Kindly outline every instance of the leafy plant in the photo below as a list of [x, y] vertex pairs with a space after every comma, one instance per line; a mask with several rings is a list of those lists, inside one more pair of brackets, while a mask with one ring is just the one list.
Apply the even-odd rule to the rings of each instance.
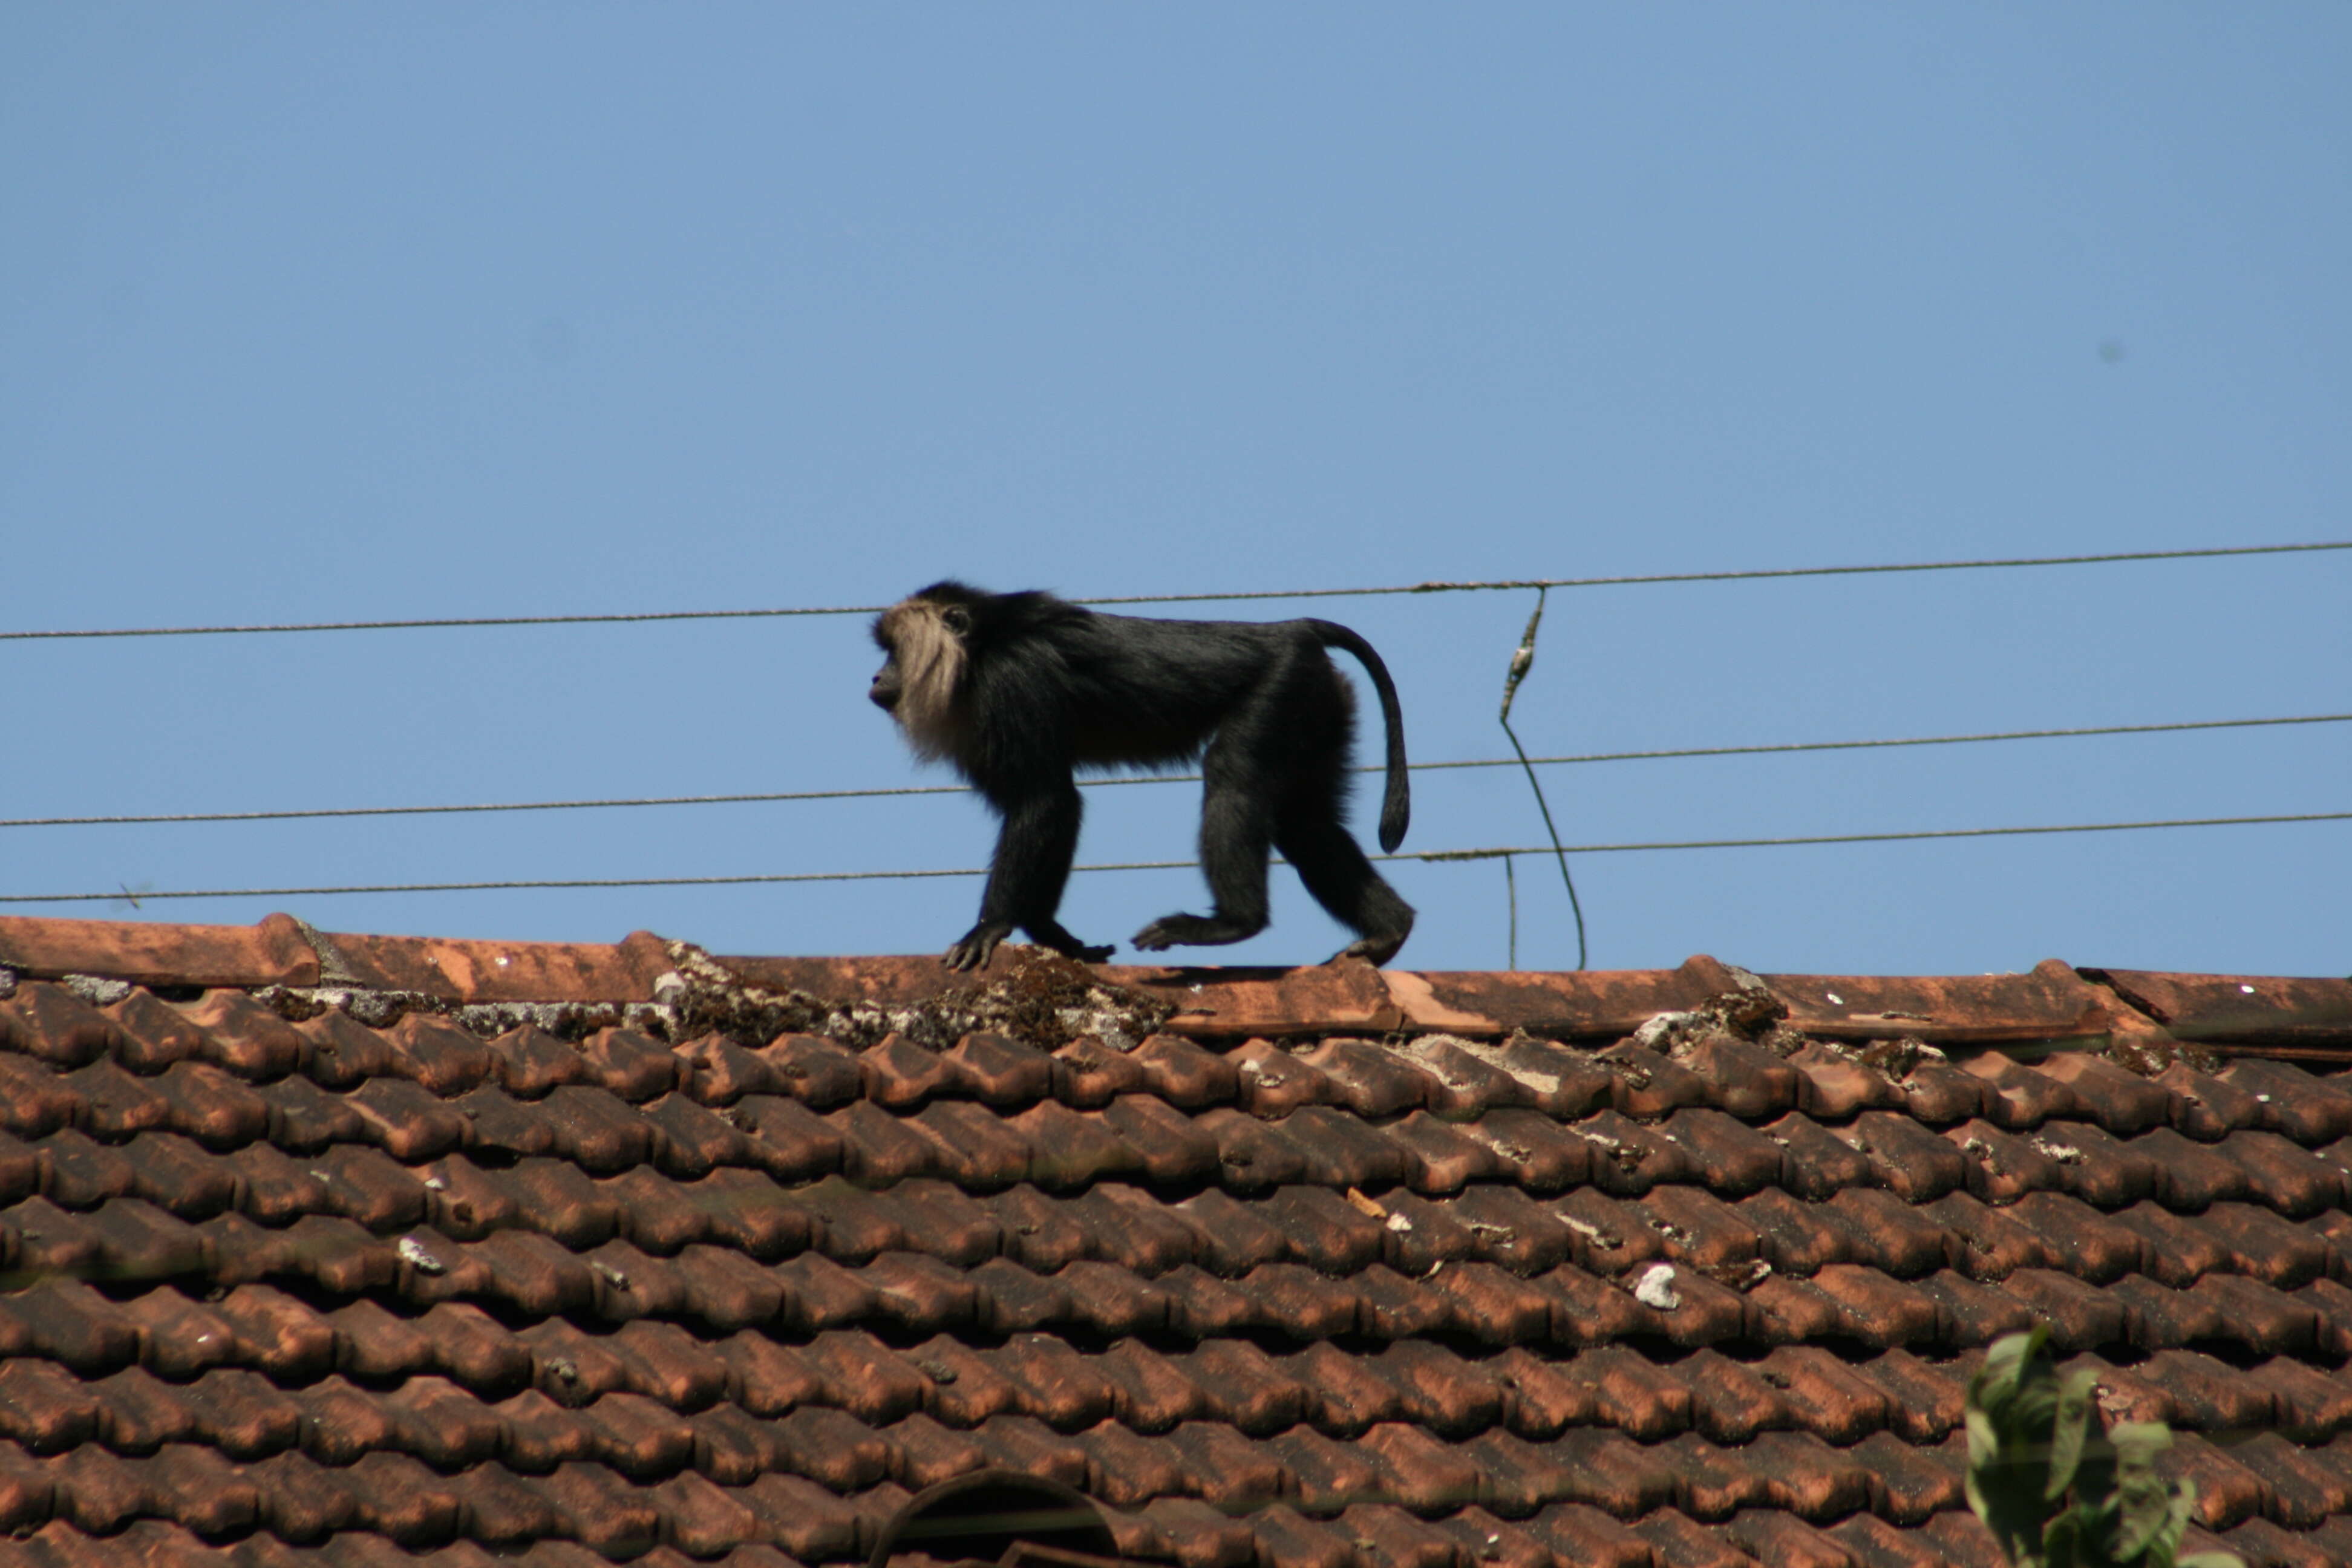
[[2172, 1440], [2163, 1423], [2107, 1423], [2094, 1405], [2095, 1373], [2085, 1369], [2061, 1379], [2047, 1347], [2047, 1327], [1996, 1341], [1968, 1389], [1966, 1416], [1969, 1453], [1966, 1489], [1969, 1502], [2016, 1568], [2245, 1568], [2242, 1559], [2227, 1552], [2176, 1556], [2196, 1500], [2193, 1482], [2168, 1485], [2155, 1471], [2156, 1458]]

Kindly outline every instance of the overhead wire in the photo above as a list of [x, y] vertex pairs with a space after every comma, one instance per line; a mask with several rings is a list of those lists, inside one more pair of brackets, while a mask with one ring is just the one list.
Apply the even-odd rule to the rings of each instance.
[[[938, 784], [817, 790], [409, 805], [300, 808], [194, 813], [128, 814], [0, 818], [0, 828], [288, 821], [313, 819], [777, 803], [969, 794], [962, 784]], [[2306, 715], [2041, 729], [1941, 735], [1571, 753], [1526, 759], [1537, 766], [1932, 746], [2032, 740], [2145, 734], [2352, 722], [2352, 712]], [[1199, 773], [1113, 776], [1078, 780], [1082, 788], [1200, 782]], [[1520, 766], [1521, 758], [1507, 757], [1411, 763], [1415, 773]], [[1356, 767], [1358, 773], [1380, 773], [1381, 763]]]
[[[1175, 604], [1722, 582], [2262, 556], [2352, 549], [2352, 541], [2071, 555], [1580, 577], [1435, 582], [1388, 586], [1123, 595], [1077, 600], [1089, 605]], [[760, 803], [961, 794], [961, 786], [940, 785], [520, 802], [0, 819], [0, 827], [200, 823]], [[1811, 846], [2352, 820], [2349, 812], [1588, 845], [1494, 847], [1381, 855], [1374, 859], [1442, 861], [1501, 858], [1507, 870], [1519, 855], [1552, 853], [1589, 854]], [[1698, 757], [1756, 755], [2344, 722], [2352, 713], [1979, 732], [1965, 734], [1578, 753], [1529, 759], [1511, 736], [1517, 757], [1420, 763], [1415, 771], [1506, 766], [1537, 766]], [[2, 641], [677, 622], [874, 614], [884, 605], [856, 605], [44, 630], [0, 630]], [[691, 878], [562, 879], [228, 889], [140, 890], [134, 900], [526, 889], [717, 886], [976, 876], [981, 868], [896, 871], [782, 873]], [[134, 898], [121, 889], [111, 892], [0, 896], [5, 904], [118, 901]], [[1093, 864], [1073, 868], [1088, 872], [1187, 868], [1192, 860]], [[1201, 775], [1185, 773], [1086, 780], [1091, 785], [1187, 782]]]
[[[1560, 588], [1580, 588], [2191, 560], [2352, 550], [2352, 540], [2281, 544], [2120, 552], [2068, 555], [1578, 577], [1447, 581], [1381, 586], [1135, 595], [1078, 598], [1076, 603], [1097, 605], [1259, 601]], [[887, 605], [868, 605], [702, 610], [202, 625], [136, 627], [0, 630], [0, 640], [48, 640], [630, 624], [877, 614]]]
[[[938, 879], [986, 876], [986, 867], [866, 871], [740, 874], [698, 877], [521, 879], [219, 889], [130, 890], [51, 894], [0, 894], [0, 904], [114, 902], [201, 899], [316, 897], [335, 895], [508, 890], [558, 890], [645, 888], [682, 888]], [[2351, 821], [2352, 811], [2077, 824], [2041, 825], [1823, 835], [1570, 845], [1568, 854], [1598, 854], [1795, 847]], [[1378, 861], [1463, 862], [1554, 853], [1549, 844], [1393, 853], [1368, 857]], [[1197, 861], [1187, 859], [1077, 865], [1076, 872], [1114, 872], [1195, 868]]]

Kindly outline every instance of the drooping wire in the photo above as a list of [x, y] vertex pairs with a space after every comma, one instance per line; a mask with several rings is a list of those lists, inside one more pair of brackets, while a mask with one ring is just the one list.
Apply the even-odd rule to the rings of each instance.
[[[1505, 690], [1498, 717], [1529, 783], [1552, 846], [1571, 905], [1577, 931], [1577, 972], [1587, 968], [1587, 944], [1585, 922], [1568, 862], [1537, 773], [1509, 722], [1509, 713], [1519, 685], [1532, 668], [1538, 635], [1546, 603], [1546, 590], [1538, 588], [1537, 604], [1509, 665]], [[1515, 884], [1513, 888], [1513, 943], [1515, 966], [1516, 933]]]
[[1517, 973], [1517, 919], [1515, 875], [1515, 857], [1502, 857], [1502, 864], [1506, 875], [1508, 920], [1507, 967], [1511, 973]]
[[[138, 890], [140, 900], [414, 893], [425, 892], [701, 887], [984, 877], [986, 867], [868, 871], [753, 874], [698, 877], [536, 879], [188, 890]], [[1789, 847], [2009, 837], [2352, 821], [2352, 811], [2122, 822], [2009, 826], [1727, 839], [1610, 843], [1568, 846], [1565, 852], [1579, 855], [1764, 847]], [[1377, 861], [1460, 862], [1553, 854], [1554, 847], [1517, 846], [1382, 854], [1367, 857]], [[57, 894], [0, 894], [0, 904], [121, 901], [126, 896], [121, 890]], [[1197, 869], [1195, 859], [1078, 865], [1076, 873]]]
[[[1451, 581], [1368, 587], [1162, 594], [1088, 597], [1073, 602], [1096, 605], [1197, 603], [1635, 585], [2167, 561], [2352, 550], [2352, 540], [2287, 544], [2127, 552], [2057, 556], [1564, 578]], [[887, 605], [871, 605], [714, 610], [208, 625], [122, 628], [0, 630], [0, 640], [70, 639], [619, 624], [877, 614]]]

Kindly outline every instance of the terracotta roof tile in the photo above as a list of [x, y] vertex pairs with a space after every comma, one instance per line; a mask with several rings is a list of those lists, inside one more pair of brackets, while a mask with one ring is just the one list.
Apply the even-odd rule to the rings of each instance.
[[[929, 961], [728, 963], [751, 983], [898, 1007], [895, 1035], [853, 1019], [841, 1037], [742, 1032], [766, 1001], [673, 1048], [641, 1007], [687, 959], [648, 936], [609, 950], [251, 932], [138, 937], [146, 968], [100, 963], [114, 927], [0, 921], [0, 957], [29, 953], [0, 1013], [0, 1510], [54, 1543], [242, 1535], [253, 1563], [298, 1545], [360, 1563], [399, 1546], [567, 1563], [577, 1552], [810, 1564], [854, 1559], [911, 1489], [992, 1463], [1064, 1478], [1114, 1507], [1122, 1547], [1207, 1565], [1278, 1551], [1336, 1562], [1991, 1562], [1958, 1494], [1959, 1399], [1977, 1346], [2038, 1317], [2101, 1374], [2105, 1409], [2173, 1421], [2183, 1468], [2211, 1482], [2205, 1523], [2291, 1562], [2352, 1518], [2351, 1413], [2335, 1371], [2352, 1346], [2352, 1222], [2345, 1220], [2352, 1093], [2277, 1060], [2167, 1056], [2180, 1020], [2235, 1051], [2352, 1047], [2326, 982], [2276, 985], [2279, 1005], [2242, 1016], [2220, 983], [2063, 970], [1964, 982], [1746, 977], [1709, 959], [1638, 976], [1507, 976], [1097, 970], [1186, 1010], [1136, 1046], [924, 1022], [927, 999], [959, 986]], [[303, 984], [268, 952], [289, 935], [359, 999], [244, 989]], [[191, 979], [155, 967], [175, 951], [215, 965]], [[2111, 1030], [2130, 1046], [2113, 1061], [2081, 1048]]]

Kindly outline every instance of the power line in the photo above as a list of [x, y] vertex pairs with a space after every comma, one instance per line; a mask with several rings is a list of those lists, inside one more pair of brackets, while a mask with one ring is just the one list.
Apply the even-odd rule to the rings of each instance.
[[[935, 795], [959, 795], [969, 793], [961, 784], [831, 790], [471, 804], [242, 811], [233, 812], [74, 816], [0, 819], [0, 828], [118, 825], [159, 825], [511, 812], [785, 802]], [[1151, 779], [1086, 782], [1160, 782]]]
[[1762, 580], [1806, 577], [2091, 564], [2273, 554], [2352, 549], [2352, 541], [2324, 542], [1920, 563], [1581, 577], [1452, 582], [1435, 581], [1410, 585], [1363, 588], [1129, 596], [1081, 601], [1089, 604], [1129, 604], [1377, 595], [1526, 589], [1575, 588]]
[[[0, 828], [283, 821], [336, 818], [795, 802], [968, 794], [961, 784], [520, 802], [163, 814], [0, 818]], [[1631, 761], [1791, 753], [2351, 722], [2352, 713], [2045, 729], [1930, 736], [1579, 753], [1528, 759], [1534, 765], [1566, 765]], [[1200, 773], [1109, 776], [1078, 781], [1087, 787], [1199, 782]], [[1425, 772], [1517, 766], [1517, 757], [1412, 763], [1412, 772]], [[1355, 768], [1357, 773], [1379, 773], [1381, 764]]]
[[[1585, 753], [1531, 759], [1538, 765], [1896, 748], [2056, 738], [2074, 738], [2352, 721], [2352, 713], [2303, 716], [2045, 729], [1933, 736]], [[1431, 770], [1512, 765], [1513, 759], [1494, 759], [1471, 762], [1438, 762], [1412, 765]]]
[[[1570, 854], [1796, 847], [2242, 826], [2290, 824], [2352, 820], [2352, 811], [2331, 813], [2293, 814], [2105, 823], [1925, 830], [1898, 832], [1652, 842], [1566, 847]], [[1473, 860], [1553, 853], [1549, 845], [1406, 854], [1376, 858], [1430, 861]]]
[[[559, 890], [670, 887], [680, 888], [983, 877], [986, 868], [898, 870], [616, 879], [531, 879], [226, 889], [0, 895], [0, 904], [108, 902], [202, 899], [316, 897], [334, 895], [507, 890]], [[2294, 824], [2352, 820], [2352, 811], [2341, 812], [1813, 836], [1622, 843], [1566, 846], [1567, 854], [1588, 854], [1794, 847], [2241, 826]], [[1371, 860], [1440, 862], [1480, 860], [1554, 853], [1548, 845], [1375, 855]], [[1073, 871], [1103, 872], [1193, 868], [1195, 860], [1080, 864]]]
[[[1577, 588], [2186, 560], [2348, 550], [2352, 541], [1957, 561], [1564, 578], [1538, 578], [1483, 581], [1433, 581], [1414, 584], [1364, 587], [1144, 595], [1085, 598], [1076, 603], [1101, 605], [1253, 601], [1559, 588]], [[40, 640], [626, 624], [877, 614], [887, 606], [874, 605], [685, 611], [209, 625], [143, 627], [0, 631], [0, 640]]]

